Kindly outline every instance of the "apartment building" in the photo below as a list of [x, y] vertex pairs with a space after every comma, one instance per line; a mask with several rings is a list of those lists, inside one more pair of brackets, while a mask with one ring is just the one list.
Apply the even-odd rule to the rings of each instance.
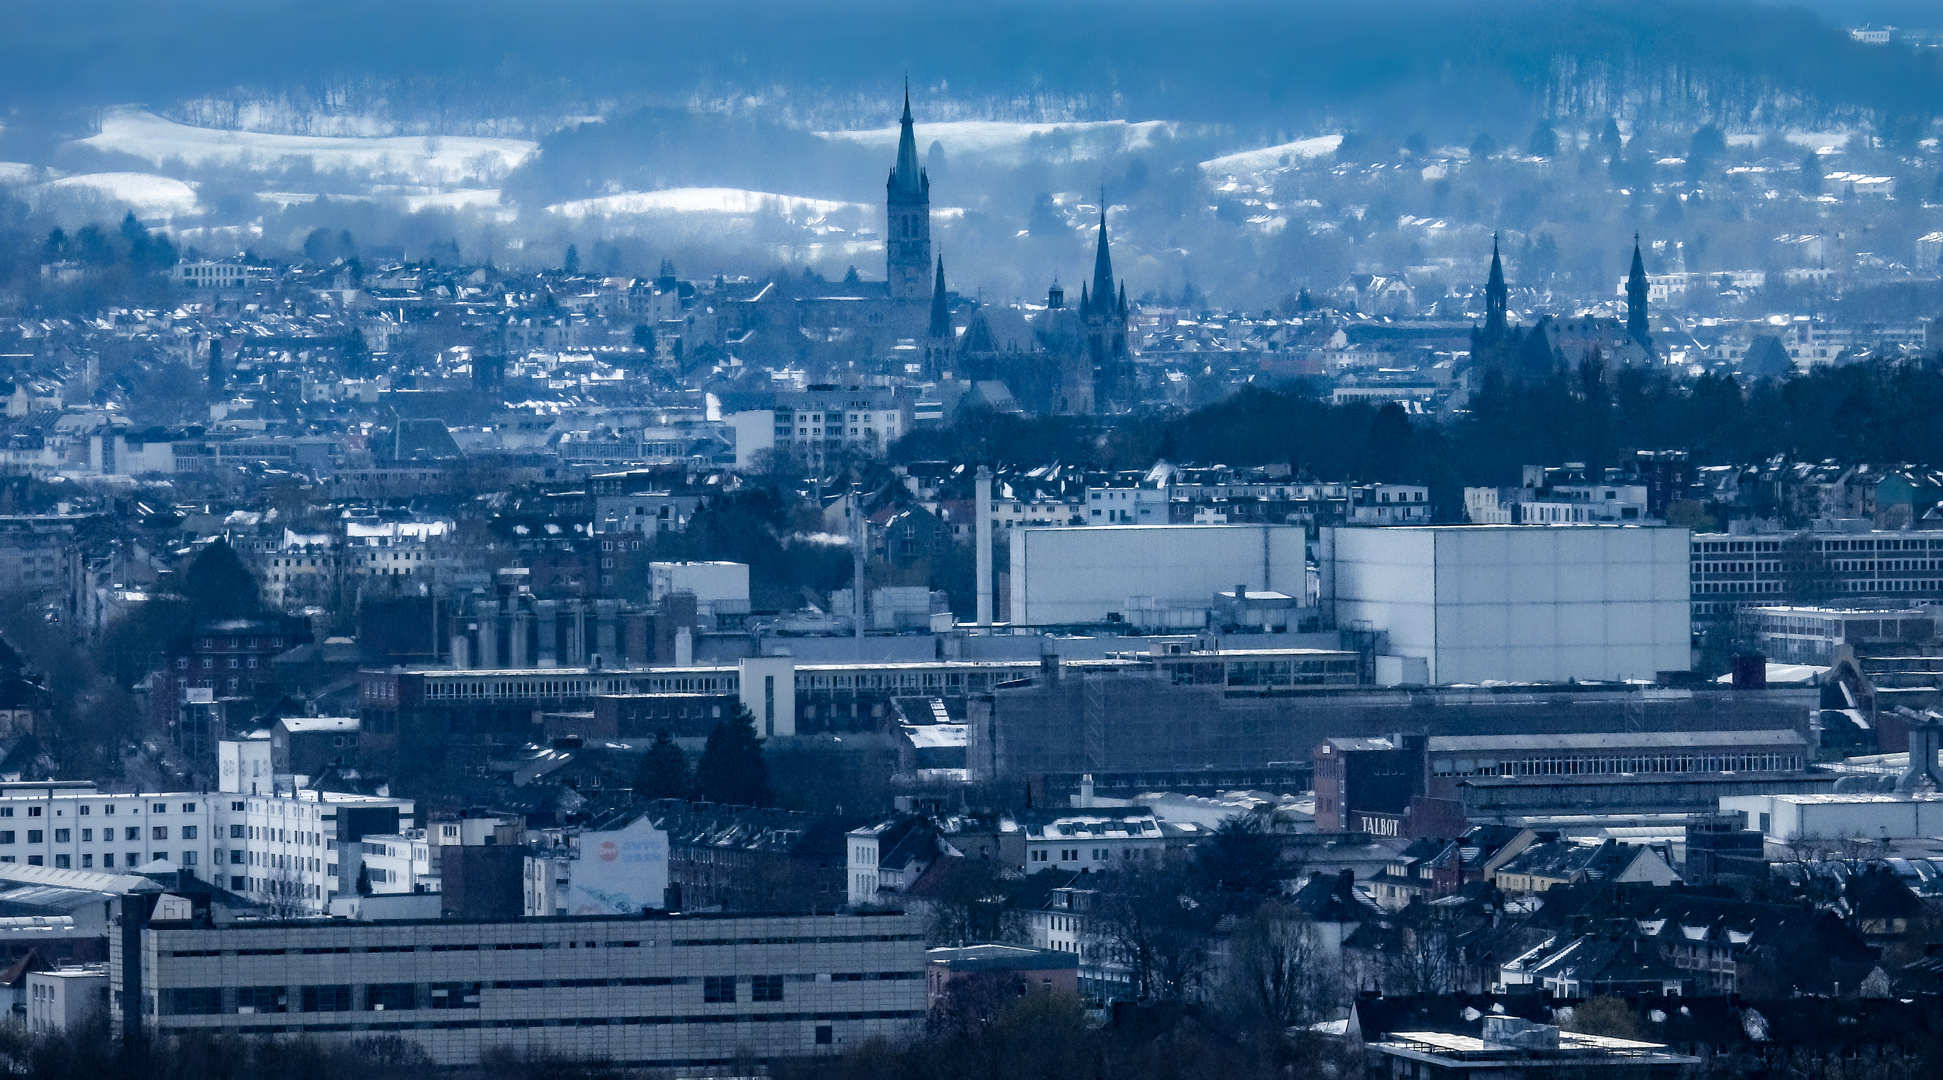
[[138, 979], [143, 1022], [156, 1034], [299, 1035], [332, 1042], [391, 1035], [417, 1043], [441, 1066], [472, 1066], [487, 1052], [502, 1047], [629, 1068], [703, 1068], [784, 1061], [910, 1035], [926, 1011], [922, 922], [902, 913], [824, 916], [658, 915], [527, 919], [514, 921], [282, 922], [198, 928], [184, 922], [151, 922], [139, 932], [136, 957], [125, 956], [124, 934], [111, 936], [110, 959], [117, 1024], [124, 978]]

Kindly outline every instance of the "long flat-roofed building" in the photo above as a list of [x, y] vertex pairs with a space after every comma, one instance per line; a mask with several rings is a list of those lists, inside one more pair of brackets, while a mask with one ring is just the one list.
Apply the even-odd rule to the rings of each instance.
[[156, 1034], [295, 1035], [329, 1042], [391, 1035], [417, 1043], [442, 1067], [465, 1067], [499, 1048], [633, 1068], [689, 1069], [778, 1062], [910, 1035], [927, 1008], [922, 924], [913, 916], [891, 914], [533, 918], [512, 921], [270, 922], [210, 928], [183, 922], [150, 922], [133, 937], [133, 957], [121, 934], [111, 935], [114, 1021], [128, 1032], [124, 1000], [143, 1002], [142, 1024]]

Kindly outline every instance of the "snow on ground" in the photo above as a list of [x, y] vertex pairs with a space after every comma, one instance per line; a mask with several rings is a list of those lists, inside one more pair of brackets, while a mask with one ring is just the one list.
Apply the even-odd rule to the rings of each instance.
[[427, 208], [454, 210], [497, 207], [500, 202], [500, 189], [468, 189], [432, 194], [415, 195], [406, 197], [405, 202], [408, 212], [415, 213]]
[[114, 172], [75, 175], [35, 186], [27, 191], [29, 199], [39, 205], [98, 201], [127, 206], [143, 218], [166, 217], [194, 212], [197, 204], [196, 189], [188, 183], [168, 177], [145, 173]]
[[78, 144], [131, 155], [158, 165], [178, 159], [191, 166], [276, 167], [285, 158], [307, 158], [317, 171], [407, 176], [419, 183], [443, 185], [494, 177], [520, 164], [536, 151], [538, 144], [526, 140], [481, 137], [411, 136], [362, 137], [271, 134], [182, 125], [138, 108], [123, 106], [106, 111], [99, 134], [80, 140]]
[[792, 219], [821, 217], [847, 211], [872, 211], [870, 207], [857, 203], [823, 200], [733, 188], [675, 188], [648, 192], [628, 192], [552, 205], [547, 208], [549, 212], [568, 218], [605, 217], [624, 215], [713, 213], [734, 215], [779, 214]]
[[[1071, 142], [1071, 156], [1083, 159], [1127, 149], [1138, 149], [1148, 146], [1156, 132], [1170, 125], [1162, 121], [1111, 121], [1064, 123], [1035, 123], [992, 121], [959, 121], [916, 124], [916, 133], [921, 150], [938, 140], [948, 156], [967, 155], [1013, 165], [1033, 156], [1037, 145], [1065, 156], [1065, 141]], [[817, 132], [822, 138], [855, 142], [874, 149], [894, 151], [901, 133], [898, 125], [879, 129]]]
[[1324, 157], [1336, 153], [1344, 136], [1339, 134], [1314, 137], [1268, 147], [1222, 156], [1200, 163], [1202, 168], [1212, 172], [1235, 173], [1261, 172], [1292, 162], [1297, 159]]

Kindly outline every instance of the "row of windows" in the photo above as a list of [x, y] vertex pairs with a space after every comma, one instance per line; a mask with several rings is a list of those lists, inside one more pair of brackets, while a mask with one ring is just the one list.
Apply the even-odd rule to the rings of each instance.
[[1779, 772], [1799, 770], [1804, 767], [1803, 757], [1794, 753], [1757, 754], [1669, 755], [1551, 758], [1502, 761], [1491, 759], [1433, 759], [1432, 770], [1435, 775], [1499, 777], [1557, 775], [1682, 773], [1703, 772]]
[[[196, 850], [180, 852], [178, 865], [183, 867], [198, 866], [199, 854]], [[73, 857], [68, 854], [56, 854], [52, 857], [54, 869], [74, 869]], [[139, 851], [126, 852], [123, 867], [133, 869], [144, 863]], [[116, 866], [116, 853], [100, 853], [100, 868], [113, 870]], [[95, 869], [95, 853], [85, 853], [80, 856], [79, 868], [84, 869]], [[37, 866], [46, 865], [43, 855], [29, 855], [26, 859], [26, 865]], [[15, 863], [17, 858], [12, 855], [0, 855], [0, 864]], [[155, 852], [152, 858], [169, 860], [168, 852]]]
[[[1943, 538], [1886, 539], [1834, 539], [1809, 541], [1807, 547], [1818, 552], [1894, 551], [1943, 551]], [[1692, 554], [1754, 554], [1780, 552], [1790, 546], [1792, 542], [1770, 540], [1766, 541], [1697, 541], [1692, 544]]]
[[[66, 828], [52, 829], [55, 844], [71, 843], [73, 830]], [[32, 829], [26, 830], [26, 843], [39, 844], [45, 842], [45, 830]], [[153, 826], [151, 830], [151, 840], [168, 840], [170, 836], [170, 826]], [[141, 839], [141, 826], [129, 826], [124, 829], [124, 841], [137, 841]], [[17, 843], [17, 833], [13, 830], [0, 830], [0, 845], [11, 845]], [[181, 826], [181, 839], [193, 840], [198, 838], [198, 826]], [[101, 829], [101, 842], [108, 843], [115, 841], [113, 826]], [[91, 828], [81, 828], [81, 842], [95, 842], [95, 830]]]
[[[1100, 862], [1113, 860], [1113, 849], [1097, 847], [1090, 849], [1090, 856], [1083, 856], [1082, 852], [1088, 849], [1058, 849], [1060, 862], [1072, 862], [1089, 861]], [[1154, 848], [1134, 848], [1122, 847], [1120, 851], [1120, 859], [1153, 859], [1158, 854]], [[1033, 862], [1050, 862], [1050, 849], [1036, 848], [1029, 852], [1029, 860]]]
[[[162, 802], [154, 802], [150, 810], [154, 814], [168, 814], [169, 804]], [[92, 816], [93, 805], [84, 803], [76, 807], [76, 816]], [[44, 806], [31, 805], [26, 808], [28, 817], [43, 817]], [[101, 805], [102, 816], [114, 816], [117, 811], [117, 804], [109, 803]], [[0, 806], [0, 818], [11, 818], [15, 816], [15, 806]], [[194, 802], [185, 802], [180, 805], [182, 813], [196, 813], [198, 804]], [[130, 813], [139, 814], [141, 810], [140, 805], [130, 806]], [[59, 812], [54, 816], [61, 816]]]

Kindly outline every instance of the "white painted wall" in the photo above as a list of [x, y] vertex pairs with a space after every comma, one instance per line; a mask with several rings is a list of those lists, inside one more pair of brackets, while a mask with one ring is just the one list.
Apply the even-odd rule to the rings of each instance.
[[1686, 669], [1690, 662], [1688, 535], [1685, 529], [1586, 525], [1582, 526], [1473, 526], [1324, 530], [1323, 598], [1340, 628], [1366, 619], [1373, 629], [1388, 632], [1390, 654], [1425, 658], [1434, 684], [1654, 678], [1656, 671]]
[[1155, 606], [1211, 603], [1215, 593], [1244, 584], [1251, 590], [1279, 591], [1299, 598], [1306, 596], [1306, 547], [1303, 527], [1283, 525], [1133, 525], [1089, 527], [1021, 527], [1010, 531], [1010, 621], [1026, 626], [1107, 622], [1109, 613], [1129, 614], [1133, 597], [1149, 597]]

